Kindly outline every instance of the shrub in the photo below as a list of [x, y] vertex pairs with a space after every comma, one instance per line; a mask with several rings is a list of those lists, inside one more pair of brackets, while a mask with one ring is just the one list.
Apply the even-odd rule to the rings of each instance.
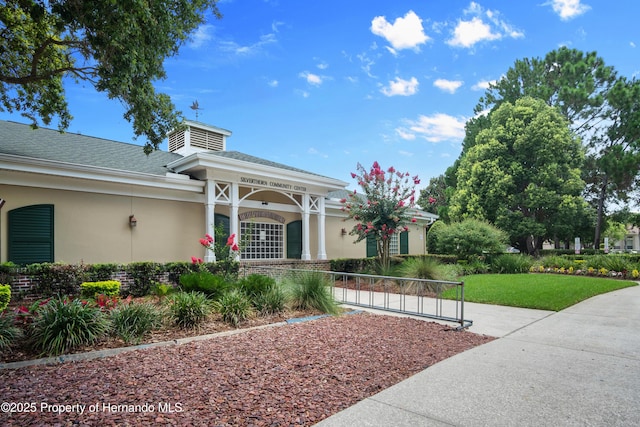
[[39, 309], [29, 330], [31, 344], [35, 349], [45, 355], [59, 355], [80, 346], [92, 344], [99, 339], [109, 331], [110, 325], [107, 317], [100, 309], [76, 299], [71, 300], [58, 298], [54, 298]]
[[6, 262], [4, 263], [0, 263], [0, 283], [11, 284], [16, 273], [16, 265], [11, 262]]
[[285, 310], [286, 302], [286, 296], [282, 289], [278, 286], [275, 286], [266, 292], [258, 295], [252, 298], [252, 303], [258, 312], [263, 315], [269, 315], [279, 313]]
[[162, 299], [167, 296], [175, 292], [176, 292], [176, 288], [173, 286], [169, 284], [160, 283], [156, 283], [152, 286], [151, 291], [151, 293], [160, 299]]
[[215, 304], [216, 311], [217, 311], [221, 314], [224, 321], [236, 327], [237, 327], [239, 323], [249, 318], [253, 315], [253, 308], [249, 297], [238, 289], [234, 289], [225, 293]]
[[298, 276], [290, 279], [287, 282], [289, 294], [289, 298], [292, 308], [304, 310], [315, 309], [327, 314], [339, 314], [339, 308], [332, 295], [330, 285], [326, 276], [320, 272], [305, 272]]
[[176, 285], [180, 284], [180, 279], [183, 275], [195, 272], [200, 271], [200, 264], [195, 264], [191, 262], [186, 262], [175, 262], [169, 263], [165, 265], [165, 269], [168, 273], [168, 280], [172, 283]]
[[101, 294], [108, 296], [118, 296], [119, 294], [121, 285], [119, 281], [113, 280], [108, 281], [88, 282], [83, 282], [80, 286], [81, 296], [88, 298], [94, 298], [96, 295]]
[[0, 284], [0, 313], [1, 313], [5, 310], [9, 303], [11, 298], [11, 289], [10, 285], [4, 285]]
[[492, 272], [502, 274], [509, 274], [528, 273], [534, 261], [527, 255], [509, 254], [503, 254], [493, 259], [490, 267]]
[[215, 275], [207, 271], [187, 274], [180, 277], [180, 285], [185, 292], [201, 292], [211, 299], [218, 300], [232, 286], [221, 276]]
[[97, 282], [100, 281], [106, 281], [110, 280], [113, 274], [121, 268], [121, 266], [117, 264], [93, 264], [86, 266], [86, 275], [87, 281]]
[[168, 298], [170, 314], [175, 324], [183, 328], [192, 328], [197, 326], [207, 318], [211, 311], [211, 305], [205, 294], [198, 292], [179, 292], [172, 295]]
[[439, 253], [438, 242], [440, 233], [447, 229], [447, 225], [442, 221], [436, 221], [429, 227], [426, 238], [426, 249], [429, 254], [434, 254]]
[[153, 262], [135, 262], [127, 265], [126, 270], [133, 278], [133, 283], [129, 284], [128, 293], [136, 297], [144, 296], [148, 294], [152, 283], [156, 280], [156, 276], [161, 272], [161, 265]]
[[238, 281], [238, 287], [247, 295], [252, 298], [261, 294], [268, 292], [276, 286], [276, 280], [268, 276], [257, 274], [252, 274]]
[[112, 325], [112, 332], [126, 343], [139, 343], [143, 337], [152, 331], [162, 326], [163, 320], [163, 312], [151, 303], [130, 303], [132, 304], [121, 305], [117, 307], [110, 312], [110, 317]]
[[4, 313], [0, 313], [0, 352], [8, 348], [21, 336], [22, 330], [15, 325], [14, 317], [13, 313], [6, 312]]
[[440, 264], [436, 259], [424, 257], [412, 258], [406, 259], [400, 267], [400, 272], [403, 277], [422, 279], [441, 280], [442, 276], [440, 272]]
[[453, 223], [437, 229], [437, 240], [435, 244], [437, 253], [456, 254], [461, 257], [470, 259], [474, 257], [481, 256], [486, 253], [496, 253], [503, 252], [508, 239], [506, 233], [492, 225], [486, 222], [474, 219], [466, 219], [461, 222]]
[[[566, 258], [562, 256], [554, 255], [546, 256], [541, 259], [539, 263], [545, 267], [550, 268], [562, 268], [567, 269], [574, 265], [574, 262], [570, 259]], [[584, 266], [587, 267], [589, 266]]]
[[623, 255], [607, 255], [603, 256], [597, 256], [595, 257], [600, 264], [599, 266], [611, 271], [621, 272], [624, 271], [631, 271], [636, 267], [630, 259]]
[[459, 262], [459, 266], [461, 267], [463, 275], [467, 275], [482, 274], [488, 273], [489, 269], [488, 265], [479, 259], [473, 259], [467, 262]]
[[75, 295], [79, 293], [79, 286], [85, 279], [86, 274], [84, 265], [74, 265], [58, 263], [43, 263], [39, 264], [31, 264], [26, 267], [27, 274], [34, 276], [38, 285], [35, 287], [35, 292], [44, 297], [52, 296]]

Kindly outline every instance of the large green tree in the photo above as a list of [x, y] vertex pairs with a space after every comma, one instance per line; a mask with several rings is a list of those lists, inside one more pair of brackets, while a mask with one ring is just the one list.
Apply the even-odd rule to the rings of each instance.
[[216, 0], [153, 0], [141, 1], [119, 0], [7, 0], [0, 3], [0, 49], [2, 56], [0, 63], [0, 111], [19, 112], [30, 119], [35, 127], [41, 121], [47, 126], [57, 116], [59, 130], [67, 129], [72, 118], [65, 95], [64, 84], [67, 78], [92, 84], [98, 91], [106, 93], [110, 99], [118, 99], [125, 107], [125, 119], [133, 123], [134, 135], [146, 137], [145, 153], [156, 149], [165, 137], [167, 131], [179, 124], [180, 118], [168, 95], [156, 92], [153, 82], [166, 76], [162, 61], [174, 55], [189, 36], [203, 21], [207, 9], [220, 18]]
[[[584, 52], [563, 47], [548, 53], [545, 57], [517, 60], [502, 79], [491, 85], [476, 107], [477, 112], [498, 108], [504, 102], [514, 103], [517, 99], [528, 96], [544, 100], [548, 105], [556, 107], [568, 121], [570, 128], [580, 137], [586, 149], [587, 157], [583, 172], [583, 178], [586, 183], [584, 195], [597, 209], [593, 242], [597, 249], [608, 202], [618, 202], [625, 199], [639, 177], [640, 161], [638, 154], [638, 136], [632, 131], [638, 128], [637, 113], [638, 109], [637, 82], [618, 77], [613, 67], [605, 65], [604, 60], [594, 52]], [[469, 129], [477, 133], [477, 128]]]
[[567, 122], [557, 110], [538, 99], [527, 97], [518, 100], [513, 104], [506, 101], [489, 115], [489, 127], [480, 131], [477, 135], [475, 143], [461, 159], [457, 175], [457, 188], [448, 211], [453, 221], [468, 218], [485, 219], [509, 234], [511, 243], [523, 252], [532, 253], [541, 247], [542, 241], [553, 236], [559, 223], [579, 215], [581, 210], [585, 210], [585, 203], [581, 196], [584, 184], [579, 174], [584, 155], [580, 142], [570, 131]]

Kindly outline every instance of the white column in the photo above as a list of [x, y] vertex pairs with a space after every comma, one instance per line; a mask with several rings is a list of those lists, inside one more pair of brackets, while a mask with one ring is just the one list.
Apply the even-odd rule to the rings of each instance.
[[325, 222], [325, 198], [322, 196], [318, 196], [318, 202], [317, 204], [319, 212], [318, 213], [318, 229], [317, 233], [318, 239], [318, 260], [326, 260], [327, 258], [325, 242], [326, 237]]
[[[236, 243], [240, 243], [239, 224], [238, 220], [239, 208], [239, 187], [238, 183], [234, 182], [231, 184], [230, 193], [231, 205], [229, 222], [230, 230], [230, 235], [235, 233], [236, 237]], [[238, 259], [239, 254], [235, 254], [237, 255], [237, 261]]]
[[302, 226], [302, 249], [301, 260], [311, 260], [310, 250], [309, 231], [310, 207], [310, 198], [308, 194], [303, 194], [303, 203]]
[[[205, 227], [206, 233], [210, 235], [215, 237], [215, 223], [214, 225], [215, 217], [215, 201], [216, 199], [215, 180], [207, 180], [206, 189], [205, 212]], [[214, 251], [206, 249], [204, 260], [206, 262], [215, 262], [216, 260]]]

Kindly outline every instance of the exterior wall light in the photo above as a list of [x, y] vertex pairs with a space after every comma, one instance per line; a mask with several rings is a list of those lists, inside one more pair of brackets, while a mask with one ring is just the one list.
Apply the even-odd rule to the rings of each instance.
[[346, 228], [342, 228], [341, 231], [341, 235], [343, 235], [343, 236], [347, 234], [347, 232]]
[[129, 218], [129, 224], [131, 228], [136, 227], [137, 225], [137, 220], [134, 215], [130, 215]]

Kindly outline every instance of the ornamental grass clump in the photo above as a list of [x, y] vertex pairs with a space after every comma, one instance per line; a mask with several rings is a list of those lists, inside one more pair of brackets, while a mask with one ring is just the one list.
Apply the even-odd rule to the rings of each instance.
[[251, 298], [253, 305], [258, 312], [263, 315], [270, 315], [280, 313], [284, 311], [286, 307], [286, 296], [281, 287], [276, 286]]
[[244, 293], [238, 289], [234, 289], [224, 294], [218, 301], [214, 303], [214, 308], [221, 314], [224, 321], [236, 327], [243, 321], [249, 319], [254, 314], [254, 310], [250, 298]]
[[8, 312], [0, 313], [0, 352], [5, 350], [9, 348], [22, 334], [22, 330], [16, 326], [15, 321], [15, 317], [12, 313]]
[[287, 285], [288, 287], [290, 306], [294, 309], [307, 310], [314, 309], [329, 314], [339, 314], [339, 307], [332, 294], [330, 284], [326, 276], [320, 272], [305, 272], [294, 278], [288, 279]]
[[530, 256], [526, 255], [510, 254], [504, 254], [495, 258], [491, 261], [490, 268], [493, 273], [504, 274], [515, 274], [528, 273], [533, 264], [533, 261]]
[[152, 331], [161, 327], [163, 323], [164, 316], [162, 310], [153, 304], [146, 302], [142, 303], [132, 303], [118, 306], [110, 312], [110, 317], [112, 325], [112, 333], [120, 338], [126, 343], [139, 343], [143, 337], [147, 335]]
[[99, 308], [77, 299], [71, 300], [67, 299], [55, 298], [39, 309], [29, 329], [29, 339], [34, 349], [44, 355], [53, 356], [62, 354], [81, 346], [93, 344], [109, 332], [110, 326], [109, 318]]
[[421, 279], [440, 280], [442, 279], [440, 271], [441, 263], [434, 258], [422, 257], [420, 258], [409, 258], [404, 261], [399, 268], [402, 277], [414, 278]]
[[211, 304], [206, 295], [200, 292], [178, 292], [168, 297], [168, 301], [169, 313], [175, 324], [182, 328], [193, 328], [205, 321], [211, 312]]

